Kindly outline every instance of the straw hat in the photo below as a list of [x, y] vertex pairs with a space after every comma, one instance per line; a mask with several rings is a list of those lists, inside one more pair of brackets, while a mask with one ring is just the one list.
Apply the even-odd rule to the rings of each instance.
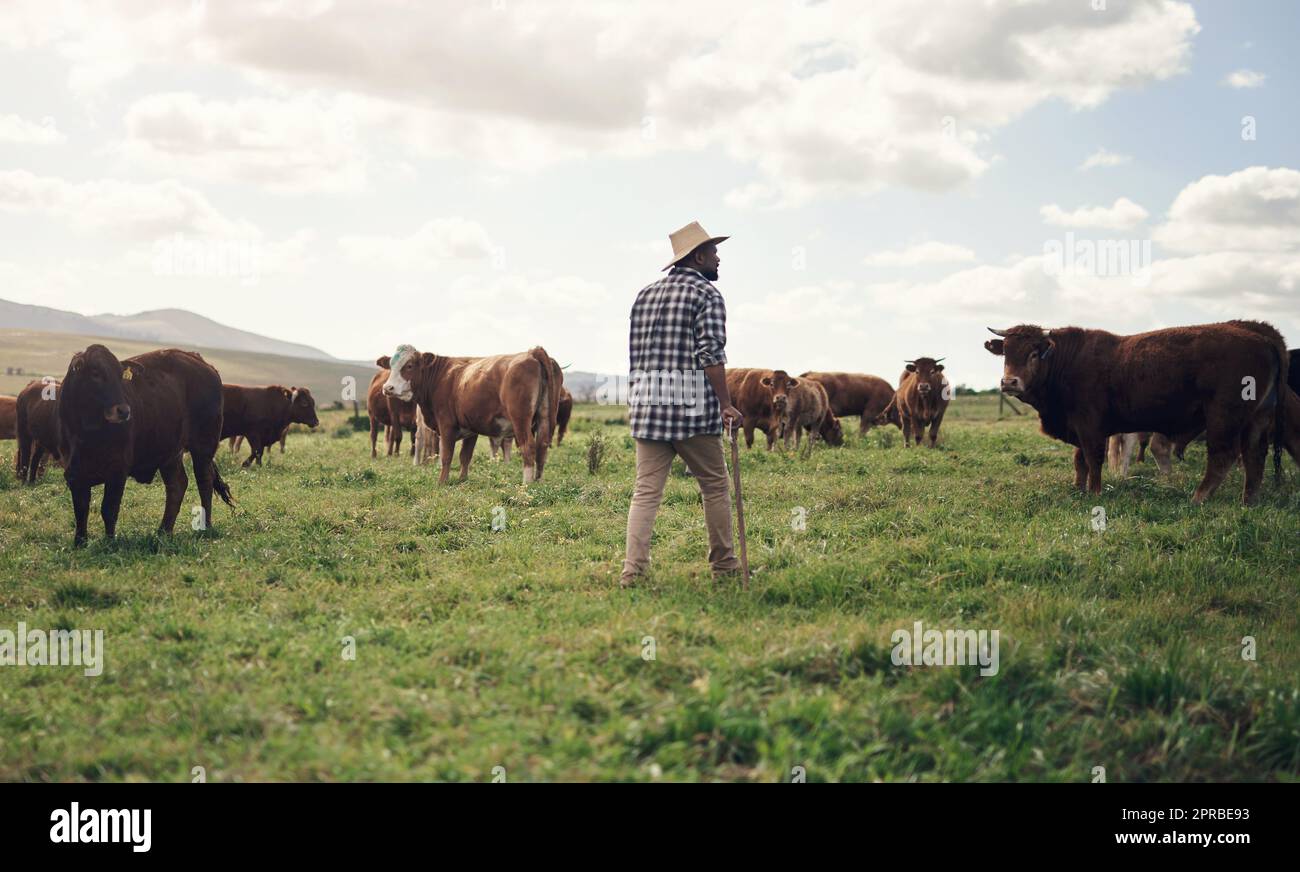
[[698, 222], [692, 222], [684, 227], [670, 234], [670, 240], [673, 250], [673, 259], [662, 269], [667, 270], [689, 255], [697, 248], [706, 243], [720, 243], [730, 237], [726, 236], [710, 237]]

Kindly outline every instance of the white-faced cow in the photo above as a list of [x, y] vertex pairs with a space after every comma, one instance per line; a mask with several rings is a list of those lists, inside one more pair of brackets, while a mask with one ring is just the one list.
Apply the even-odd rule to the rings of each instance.
[[383, 388], [385, 395], [418, 404], [439, 436], [440, 484], [448, 480], [455, 441], [464, 440], [460, 452], [461, 480], [466, 479], [477, 436], [516, 438], [523, 460], [523, 480], [525, 484], [541, 478], [558, 405], [557, 366], [541, 346], [526, 352], [485, 357], [448, 357], [426, 352], [422, 353], [409, 345], [400, 345], [390, 360], [381, 359], [379, 365], [391, 370]]

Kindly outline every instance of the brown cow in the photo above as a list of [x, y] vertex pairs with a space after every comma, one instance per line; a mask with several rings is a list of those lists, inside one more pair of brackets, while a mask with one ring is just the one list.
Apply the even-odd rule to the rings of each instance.
[[743, 367], [726, 369], [726, 383], [734, 406], [741, 412], [743, 419], [741, 425], [744, 432], [746, 447], [753, 448], [753, 430], [758, 429], [764, 432], [767, 438], [767, 447], [770, 451], [781, 436], [788, 412], [789, 392], [797, 383], [786, 371]]
[[[415, 453], [416, 420], [414, 404], [395, 397], [386, 396], [382, 390], [391, 373], [386, 365], [381, 365], [379, 370], [372, 379], [367, 393], [367, 402], [372, 450], [372, 458], [377, 457], [376, 442], [380, 425], [385, 428], [386, 454], [390, 456], [400, 452], [403, 429], [412, 432], [412, 457]], [[390, 359], [385, 356], [378, 359], [376, 363]]]
[[166, 505], [159, 532], [171, 533], [189, 482], [182, 462], [188, 450], [201, 497], [203, 529], [210, 528], [213, 489], [231, 506], [231, 495], [213, 460], [220, 441], [223, 412], [222, 382], [219, 373], [195, 353], [172, 349], [154, 351], [119, 361], [106, 347], [96, 344], [73, 356], [59, 392], [60, 450], [65, 458], [65, 479], [72, 496], [75, 520], [75, 545], [85, 545], [92, 487], [104, 485], [101, 513], [107, 537], [113, 538], [127, 476], [147, 485], [160, 471], [166, 488]]
[[891, 423], [901, 428], [901, 422], [896, 406], [891, 403], [895, 394], [894, 388], [884, 379], [869, 374], [838, 372], [814, 372], [805, 372], [799, 377], [815, 380], [822, 384], [827, 393], [832, 412], [836, 417], [859, 416], [860, 434], [865, 434], [872, 426], [883, 423]]
[[33, 485], [41, 473], [44, 458], [47, 454], [57, 462], [62, 463], [59, 449], [60, 431], [58, 412], [58, 394], [60, 381], [48, 377], [44, 379], [30, 382], [19, 394], [17, 400], [17, 428], [18, 448], [15, 460], [15, 472], [19, 480]]
[[16, 439], [16, 419], [17, 397], [0, 394], [0, 439]]
[[223, 388], [223, 412], [222, 439], [243, 436], [250, 446], [250, 454], [243, 464], [246, 469], [255, 461], [260, 467], [265, 447], [278, 441], [292, 423], [301, 423], [313, 428], [319, 425], [314, 400], [308, 388], [276, 386], [249, 386], [225, 384]]
[[788, 392], [788, 413], [783, 424], [782, 435], [786, 449], [790, 448], [791, 438], [793, 434], [796, 450], [800, 447], [803, 431], [807, 429], [809, 436], [809, 455], [819, 436], [833, 446], [841, 446], [843, 442], [842, 428], [839, 421], [832, 412], [825, 387], [820, 382], [810, 379], [800, 378], [788, 380], [793, 383]]
[[558, 403], [555, 398], [561, 385], [555, 383], [556, 364], [540, 345], [526, 352], [485, 357], [444, 357], [401, 344], [391, 359], [381, 358], [378, 365], [391, 370], [384, 387], [384, 395], [418, 403], [439, 434], [441, 468], [439, 484], [447, 482], [455, 441], [463, 440], [460, 453], [461, 481], [465, 480], [478, 436], [516, 438], [523, 460], [523, 483], [541, 479]]
[[571, 417], [574, 401], [572, 396], [567, 388], [561, 386], [557, 414], [557, 428], [555, 432], [555, 445], [561, 445]]
[[942, 358], [936, 359], [924, 357], [906, 362], [893, 403], [901, 422], [905, 447], [909, 447], [913, 439], [918, 447], [921, 443], [925, 430], [929, 426], [929, 447], [936, 447], [938, 433], [951, 397], [949, 384], [943, 373]]
[[1287, 349], [1281, 335], [1270, 324], [1246, 320], [1166, 329], [1131, 335], [1071, 327], [1048, 330], [1030, 324], [994, 332], [1000, 338], [984, 343], [989, 352], [1005, 357], [1002, 391], [1021, 398], [1039, 411], [1043, 433], [1075, 446], [1075, 485], [1098, 495], [1101, 491], [1101, 472], [1108, 434], [1148, 431], [1166, 434], [1177, 444], [1206, 431], [1208, 458], [1205, 475], [1191, 498], [1198, 505], [1214, 493], [1239, 455], [1246, 471], [1243, 503], [1255, 503], [1262, 480], [1270, 429], [1275, 430], [1275, 468], [1280, 478], [1280, 444], [1287, 444], [1284, 431], [1288, 400], [1279, 389], [1286, 376]]

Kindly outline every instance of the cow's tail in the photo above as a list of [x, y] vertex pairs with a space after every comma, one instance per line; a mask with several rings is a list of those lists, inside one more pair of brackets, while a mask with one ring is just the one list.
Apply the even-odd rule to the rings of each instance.
[[213, 482], [213, 487], [216, 492], [228, 506], [235, 507], [230, 489], [226, 482], [222, 479], [219, 469], [214, 459], [212, 460]]
[[[558, 389], [554, 387], [553, 360], [542, 346], [531, 348], [530, 355], [538, 362], [540, 372], [538, 393], [533, 415], [533, 435], [537, 445], [544, 446], [548, 443], [558, 409]], [[551, 394], [556, 393], [556, 401], [552, 403]]]
[[892, 409], [897, 415], [898, 409], [898, 392], [895, 392], [888, 404], [884, 407], [878, 415], [877, 420], [887, 424], [889, 421], [889, 414]]
[[1273, 450], [1273, 459], [1275, 483], [1281, 486], [1282, 480], [1282, 470], [1281, 451], [1285, 438], [1285, 401], [1286, 397], [1284, 391], [1288, 390], [1287, 371], [1288, 355], [1284, 345], [1273, 344], [1274, 353], [1277, 358], [1277, 379], [1274, 386], [1275, 400], [1275, 420]]

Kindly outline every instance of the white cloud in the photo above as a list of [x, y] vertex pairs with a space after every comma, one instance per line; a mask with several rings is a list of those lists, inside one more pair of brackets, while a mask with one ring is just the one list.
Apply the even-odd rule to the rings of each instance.
[[40, 123], [29, 121], [17, 115], [11, 114], [0, 114], [0, 142], [4, 142], [25, 145], [39, 145], [58, 144], [66, 141], [66, 137], [58, 130], [52, 118], [44, 118]]
[[1111, 207], [1084, 207], [1068, 212], [1055, 204], [1049, 204], [1040, 208], [1040, 215], [1046, 223], [1058, 226], [1084, 228], [1125, 230], [1130, 229], [1143, 222], [1149, 214], [1143, 207], [1124, 197], [1119, 197]]
[[868, 266], [885, 267], [912, 266], [924, 264], [966, 262], [976, 260], [974, 251], [963, 246], [932, 241], [928, 241], [900, 250], [876, 252], [864, 258], [864, 263]]
[[1118, 166], [1127, 163], [1131, 160], [1131, 156], [1111, 152], [1103, 147], [1088, 156], [1078, 168], [1081, 172], [1098, 167], [1107, 168]]
[[340, 101], [300, 97], [288, 99], [253, 98], [228, 101], [203, 99], [193, 93], [161, 93], [148, 96], [132, 104], [125, 114], [125, 138], [114, 150], [160, 173], [196, 176], [207, 180], [243, 182], [286, 193], [359, 190], [366, 185], [366, 164], [357, 143], [356, 119]]
[[1265, 74], [1247, 69], [1239, 69], [1224, 77], [1223, 84], [1236, 89], [1245, 89], [1261, 87], [1265, 82], [1267, 78]]
[[1153, 238], [1166, 247], [1179, 252], [1198, 253], [1227, 250], [1256, 251], [1280, 251], [1300, 249], [1300, 170], [1255, 166], [1225, 176], [1208, 175], [1188, 185], [1178, 194], [1170, 208], [1166, 223], [1156, 228]]
[[[73, 90], [95, 94], [147, 64], [222, 65], [269, 89], [323, 89], [357, 101], [359, 121], [420, 155], [456, 155], [515, 170], [591, 154], [636, 155], [668, 151], [718, 150], [754, 168], [756, 177], [728, 198], [733, 207], [782, 206], [822, 196], [869, 193], [887, 185], [947, 191], [981, 175], [995, 158], [989, 149], [994, 133], [1039, 105], [1056, 98], [1075, 108], [1095, 108], [1116, 91], [1182, 73], [1198, 26], [1190, 4], [1171, 0], [1134, 0], [1098, 14], [1088, 6], [989, 0], [973, 15], [966, 0], [885, 0], [867, 7], [855, 0], [807, 3], [724, 0], [701, 17], [695, 2], [473, 3], [416, 10], [404, 4], [224, 3], [90, 7], [71, 1], [58, 4], [23, 4], [4, 21], [11, 45], [48, 44], [67, 60]], [[149, 148], [221, 176], [274, 178], [276, 168], [300, 169], [299, 142], [313, 119], [288, 119], [277, 128], [260, 107], [240, 118], [237, 103], [217, 105], [214, 120], [175, 107], [136, 120], [135, 138]], [[275, 147], [243, 154], [242, 133], [270, 129]], [[350, 180], [346, 149], [326, 162]], [[198, 139], [207, 155], [184, 159], [183, 144]], [[165, 148], [174, 126], [185, 128], [179, 148]], [[161, 128], [143, 136], [146, 119]]]
[[189, 233], [204, 237], [233, 239], [258, 237], [259, 231], [251, 223], [227, 219], [200, 192], [170, 180], [144, 184], [110, 179], [72, 183], [59, 177], [39, 176], [24, 170], [0, 171], [0, 210], [21, 214], [46, 214], [86, 232], [103, 232], [121, 238], [140, 240], [153, 239], [174, 233]]
[[450, 260], [480, 260], [492, 257], [496, 250], [486, 230], [476, 222], [457, 217], [430, 220], [408, 236], [347, 235], [340, 238], [339, 243], [345, 257], [355, 263], [394, 269], [431, 269]]

